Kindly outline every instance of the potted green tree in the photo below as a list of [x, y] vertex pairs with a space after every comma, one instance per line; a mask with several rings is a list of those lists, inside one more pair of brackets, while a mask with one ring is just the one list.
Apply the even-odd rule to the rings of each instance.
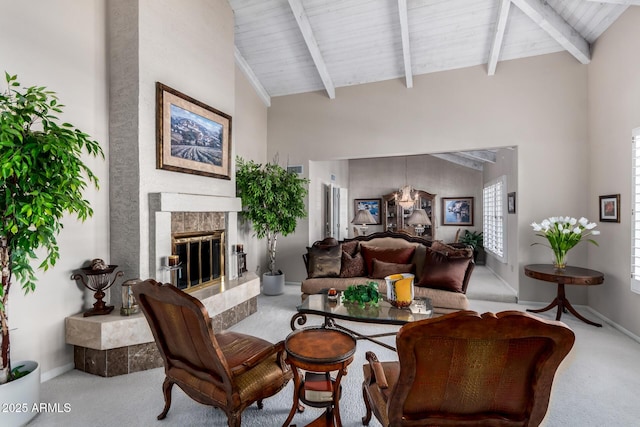
[[[16, 76], [5, 73], [7, 88], [0, 96], [0, 266], [2, 274], [2, 285], [0, 289], [1, 364], [0, 377], [0, 402], [17, 402], [16, 390], [7, 388], [15, 387], [29, 376], [36, 377], [28, 372], [32, 368], [39, 369], [36, 362], [18, 363], [13, 367], [10, 355], [10, 340], [7, 310], [10, 292], [14, 277], [20, 283], [25, 294], [35, 291], [37, 278], [31, 262], [40, 259], [35, 250], [42, 249], [44, 254], [38, 267], [44, 270], [54, 266], [59, 257], [59, 249], [56, 238], [63, 226], [61, 220], [66, 213], [74, 214], [82, 221], [94, 213], [82, 193], [89, 181], [98, 187], [98, 179], [80, 158], [85, 152], [92, 156], [104, 156], [100, 145], [86, 134], [67, 123], [60, 123], [56, 114], [60, 114], [64, 106], [58, 103], [57, 95], [43, 87], [34, 86], [20, 89]], [[40, 379], [38, 374], [36, 380], [39, 394]], [[1, 397], [5, 393], [9, 393], [10, 399]]]
[[484, 250], [483, 243], [483, 232], [465, 230], [465, 234], [460, 238], [459, 243], [461, 243], [472, 247], [474, 252], [474, 262], [478, 265], [485, 265], [486, 261], [486, 254]]
[[286, 236], [294, 232], [297, 225], [297, 220], [306, 217], [307, 213], [305, 208], [304, 199], [307, 193], [306, 185], [308, 180], [286, 170], [275, 162], [262, 165], [251, 160], [247, 161], [239, 157], [236, 160], [236, 182], [237, 194], [242, 200], [243, 209], [241, 216], [252, 223], [255, 234], [259, 239], [266, 238], [269, 263], [268, 270], [262, 275], [263, 292], [267, 295], [278, 295], [284, 292], [284, 275], [281, 271], [276, 269], [276, 248], [278, 235]]

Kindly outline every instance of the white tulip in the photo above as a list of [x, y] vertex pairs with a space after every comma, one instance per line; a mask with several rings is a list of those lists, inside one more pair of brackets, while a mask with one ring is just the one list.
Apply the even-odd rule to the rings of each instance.
[[595, 230], [591, 231], [591, 234], [594, 235], [599, 235], [600, 233], [600, 231], [598, 230]]
[[584, 227], [589, 230], [590, 230], [596, 227], [597, 224], [595, 223], [589, 223]]

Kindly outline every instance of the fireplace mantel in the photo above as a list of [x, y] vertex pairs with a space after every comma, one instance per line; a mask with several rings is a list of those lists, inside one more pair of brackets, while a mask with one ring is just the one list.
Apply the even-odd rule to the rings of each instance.
[[167, 281], [163, 267], [163, 261], [171, 252], [171, 212], [223, 212], [226, 217], [226, 254], [227, 264], [225, 270], [227, 279], [233, 279], [237, 277], [237, 263], [228, 261], [233, 259], [232, 247], [237, 243], [237, 213], [242, 210], [241, 198], [216, 195], [210, 195], [181, 193], [162, 192], [149, 194], [150, 241], [149, 260], [150, 271], [149, 276], [161, 281]]
[[149, 195], [150, 203], [150, 210], [153, 212], [178, 212], [182, 211], [189, 212], [205, 212], [209, 211], [220, 212], [237, 212], [241, 211], [242, 207], [240, 198], [234, 197], [219, 196], [195, 194], [162, 192], [160, 193], [152, 193]]

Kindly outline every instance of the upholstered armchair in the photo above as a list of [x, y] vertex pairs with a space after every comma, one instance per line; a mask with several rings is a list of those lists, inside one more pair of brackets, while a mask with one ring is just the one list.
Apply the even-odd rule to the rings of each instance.
[[275, 394], [283, 388], [292, 377], [292, 372], [284, 361], [284, 342], [274, 344], [259, 338], [235, 332], [224, 332], [214, 333], [207, 311], [199, 300], [169, 284], [162, 284], [150, 279], [135, 285], [132, 290], [149, 324], [164, 362], [165, 376], [163, 387], [165, 406], [158, 419], [165, 419], [171, 404], [171, 389], [175, 383], [193, 399], [201, 403], [221, 408], [226, 413], [229, 427], [241, 426], [242, 411], [254, 402], [262, 409], [262, 400]]
[[538, 426], [547, 412], [553, 379], [560, 364], [572, 347], [575, 339], [574, 333], [561, 322], [543, 320], [527, 313], [516, 311], [479, 314], [472, 311], [462, 311], [404, 325], [397, 335], [398, 362], [380, 362], [372, 351], [366, 353], [368, 364], [364, 365], [363, 395], [366, 407], [366, 414], [361, 421], [367, 426], [373, 413], [383, 426], [416, 426], [420, 425], [455, 426]]

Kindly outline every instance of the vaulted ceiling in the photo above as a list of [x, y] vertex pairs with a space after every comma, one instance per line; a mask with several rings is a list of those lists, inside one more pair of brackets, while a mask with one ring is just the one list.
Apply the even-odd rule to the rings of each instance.
[[235, 14], [236, 62], [249, 78], [266, 105], [270, 105], [270, 97], [324, 90], [329, 98], [336, 98], [336, 88], [391, 79], [402, 78], [410, 89], [415, 75], [486, 64], [488, 77], [499, 71], [501, 61], [563, 51], [568, 52], [584, 65], [590, 62], [590, 45], [631, 5], [640, 5], [640, 0], [288, 0], [228, 0]]

